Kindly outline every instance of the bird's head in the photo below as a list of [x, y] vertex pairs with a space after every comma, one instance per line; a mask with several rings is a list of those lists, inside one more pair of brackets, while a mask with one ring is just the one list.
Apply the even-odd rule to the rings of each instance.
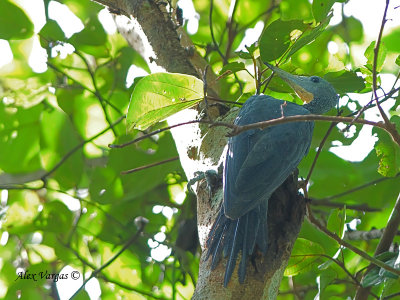
[[307, 104], [303, 105], [312, 113], [317, 114], [322, 114], [327, 112], [336, 106], [338, 102], [338, 96], [336, 92], [330, 83], [323, 79], [317, 76], [303, 76], [293, 75], [274, 66], [267, 63], [265, 63], [271, 70], [291, 86], [291, 87], [302, 100], [302, 101]]

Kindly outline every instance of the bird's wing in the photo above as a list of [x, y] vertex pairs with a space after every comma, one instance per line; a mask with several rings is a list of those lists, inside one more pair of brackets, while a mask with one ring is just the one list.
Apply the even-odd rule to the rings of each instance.
[[[226, 215], [234, 219], [243, 215], [258, 205], [263, 200], [267, 200], [270, 196], [284, 181], [297, 166], [308, 151], [311, 142], [313, 127], [313, 122], [297, 122], [295, 123], [288, 123], [260, 130], [251, 130], [232, 138], [229, 143], [224, 175], [224, 206]], [[283, 101], [272, 99], [276, 101], [265, 100], [262, 108], [258, 105], [253, 105], [252, 109], [257, 111], [247, 111], [246, 114], [252, 113], [256, 115], [261, 115], [264, 120], [278, 118], [277, 112], [281, 107]], [[307, 114], [310, 113], [299, 105], [289, 105], [284, 108], [285, 116], [292, 115]], [[242, 120], [242, 125], [250, 120]]]

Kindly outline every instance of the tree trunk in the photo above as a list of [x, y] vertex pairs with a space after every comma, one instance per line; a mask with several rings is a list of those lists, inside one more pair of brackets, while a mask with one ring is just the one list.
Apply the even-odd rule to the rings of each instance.
[[[268, 216], [269, 238], [268, 252], [265, 257], [254, 255], [248, 265], [246, 279], [244, 284], [239, 284], [236, 270], [227, 287], [223, 288], [223, 279], [225, 271], [226, 259], [222, 260], [214, 271], [210, 271], [211, 259], [205, 260], [205, 241], [220, 207], [223, 193], [221, 187], [215, 191], [210, 199], [205, 180], [200, 181], [195, 187], [197, 198], [199, 239], [203, 252], [200, 263], [199, 276], [193, 299], [276, 299], [282, 277], [305, 214], [305, 200], [298, 194], [297, 181], [297, 171], [272, 195], [269, 204]], [[109, 7], [111, 11], [130, 18], [122, 22], [116, 19], [120, 31], [135, 50], [139, 52], [148, 62], [153, 72], [162, 70], [193, 75], [201, 78], [207, 63], [196, 53], [189, 55], [185, 49], [192, 47], [191, 42], [184, 32], [177, 33], [171, 21], [165, 17], [165, 12], [154, 1], [126, 0], [94, 0]], [[193, 178], [196, 171], [205, 171], [211, 169], [217, 169], [224, 159], [224, 149], [227, 143], [227, 137], [228, 129], [223, 127], [211, 127], [200, 124], [193, 124], [174, 128], [172, 132], [180, 158], [181, 163], [188, 179]], [[207, 116], [213, 120], [232, 122], [237, 114], [239, 108], [233, 108], [227, 112], [218, 105], [209, 107]], [[174, 115], [168, 119], [170, 125], [199, 118], [204, 105], [202, 104]], [[214, 74], [210, 70], [207, 74], [207, 83], [212, 93], [217, 94], [218, 89]]]
[[[272, 196], [269, 202], [268, 217], [269, 239], [268, 250], [265, 257], [256, 254], [252, 256], [248, 265], [246, 278], [244, 284], [239, 284], [236, 269], [226, 289], [223, 286], [223, 281], [226, 264], [226, 259], [222, 260], [214, 271], [210, 272], [211, 259], [205, 260], [205, 250], [203, 253], [200, 261], [199, 276], [193, 299], [276, 299], [281, 281], [285, 269], [291, 254], [292, 249], [299, 232], [305, 213], [305, 201], [303, 197], [298, 194], [297, 181], [297, 170], [279, 187]], [[205, 228], [209, 229], [202, 232], [199, 231], [202, 248], [204, 250], [204, 243], [219, 208], [219, 204], [221, 200], [222, 191], [218, 191], [212, 202], [208, 201], [208, 193], [206, 193], [204, 183], [198, 187], [198, 222], [199, 228]], [[240, 257], [236, 260], [240, 262]]]

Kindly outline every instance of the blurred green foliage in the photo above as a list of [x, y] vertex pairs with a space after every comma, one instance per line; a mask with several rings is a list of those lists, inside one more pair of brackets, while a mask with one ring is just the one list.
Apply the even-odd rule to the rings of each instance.
[[[160, 119], [197, 102], [202, 93], [201, 81], [181, 75], [161, 77], [168, 82], [168, 98], [162, 99], [162, 90], [153, 104], [133, 97], [128, 122], [139, 122], [151, 127], [144, 132], [137, 130], [127, 132], [128, 123], [123, 117], [127, 114], [132, 92], [136, 86], [144, 98], [154, 84], [152, 77], [136, 78], [131, 86], [125, 85], [131, 65], [150, 71], [145, 61], [118, 33], [107, 33], [97, 15], [103, 7], [91, 1], [66, 0], [62, 2], [84, 23], [84, 30], [67, 37], [58, 22], [47, 17], [49, 1], [44, 1], [45, 21], [43, 27], [35, 31], [29, 12], [12, 0], [3, 0], [0, 4], [0, 38], [8, 41], [13, 57], [12, 62], [0, 68], [0, 182], [1, 198], [0, 297], [7, 299], [50, 299], [55, 297], [55, 282], [51, 280], [15, 280], [17, 270], [60, 272], [66, 266], [71, 266], [83, 274], [104, 265], [137, 231], [134, 221], [138, 215], [150, 220], [143, 235], [97, 276], [103, 299], [189, 299], [193, 293], [197, 276], [200, 249], [187, 251], [175, 245], [181, 231], [180, 225], [196, 218], [195, 199], [184, 189], [187, 180], [179, 163], [174, 161], [128, 175], [120, 175], [122, 171], [158, 162], [178, 155], [172, 137], [168, 131], [123, 149], [109, 149], [108, 143], [124, 143], [165, 125]], [[197, 50], [208, 62], [213, 71], [220, 75], [221, 98], [242, 102], [256, 91], [253, 62], [260, 59], [281, 64], [283, 68], [292, 72], [319, 75], [331, 82], [343, 99], [349, 99], [339, 108], [343, 115], [355, 115], [362, 106], [355, 93], [365, 94], [371, 91], [375, 43], [366, 37], [361, 22], [354, 17], [342, 15], [341, 22], [330, 26], [332, 4], [346, 5], [345, 1], [303, 0], [262, 1], [246, 0], [235, 1], [235, 9], [230, 9], [231, 0], [214, 1], [212, 24], [210, 28], [210, 1], [193, 1], [200, 18], [198, 30], [191, 38]], [[360, 162], [349, 162], [328, 151], [334, 145], [350, 145], [358, 136], [362, 126], [354, 125], [355, 133], [349, 134], [335, 126], [328, 137], [312, 174], [309, 194], [313, 201], [324, 200], [339, 207], [317, 206], [314, 211], [330, 229], [341, 236], [347, 224], [356, 219], [361, 221], [356, 229], [367, 230], [385, 227], [399, 191], [399, 147], [388, 134], [377, 129], [373, 131], [378, 140], [373, 151]], [[357, 287], [353, 277], [369, 263], [335, 243], [305, 220], [288, 267], [280, 288], [279, 299], [295, 299], [295, 294], [303, 299], [342, 299], [353, 296]], [[385, 35], [379, 52], [377, 72], [394, 73], [398, 80], [399, 48], [399, 27]], [[399, 279], [376, 268], [361, 284], [373, 287], [372, 292], [377, 295], [388, 296], [399, 292]], [[321, 141], [329, 128], [329, 123], [317, 123], [310, 152], [299, 167], [300, 175], [306, 177]], [[43, 73], [34, 72], [29, 64], [29, 54], [36, 39], [47, 54], [47, 68]], [[299, 101], [282, 82], [274, 78], [265, 90], [267, 94], [291, 101]], [[247, 44], [249, 50], [236, 51], [248, 32], [260, 22], [265, 26], [258, 44]], [[398, 125], [400, 98], [393, 90], [385, 90], [391, 121]], [[188, 103], [171, 104], [185, 85], [190, 86]], [[378, 240], [352, 242], [372, 255]], [[349, 208], [360, 204], [379, 209], [378, 213]], [[381, 259], [393, 265], [398, 255], [389, 254]], [[327, 49], [328, 42], [335, 42], [339, 51], [331, 54]], [[258, 79], [258, 83], [265, 83], [271, 72], [265, 71]], [[156, 252], [164, 247], [167, 254], [158, 259]], [[82, 291], [75, 299], [88, 299], [87, 293]], [[197, 243], [195, 233], [185, 238]], [[210, 30], [214, 33], [217, 44], [212, 43]], [[69, 44], [73, 50], [63, 55]], [[378, 184], [367, 184], [383, 178]]]

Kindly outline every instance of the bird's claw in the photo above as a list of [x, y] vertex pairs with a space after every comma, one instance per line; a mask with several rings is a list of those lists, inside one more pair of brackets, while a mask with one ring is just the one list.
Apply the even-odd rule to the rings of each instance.
[[210, 200], [212, 197], [213, 191], [216, 190], [222, 181], [221, 179], [222, 175], [222, 168], [218, 167], [218, 172], [215, 170], [211, 169], [204, 172], [200, 171], [198, 171], [194, 173], [195, 177], [189, 180], [187, 187], [190, 192], [194, 193], [193, 188], [192, 190], [192, 185], [199, 181], [203, 179], [205, 179], [207, 183], [207, 187], [208, 193]]

